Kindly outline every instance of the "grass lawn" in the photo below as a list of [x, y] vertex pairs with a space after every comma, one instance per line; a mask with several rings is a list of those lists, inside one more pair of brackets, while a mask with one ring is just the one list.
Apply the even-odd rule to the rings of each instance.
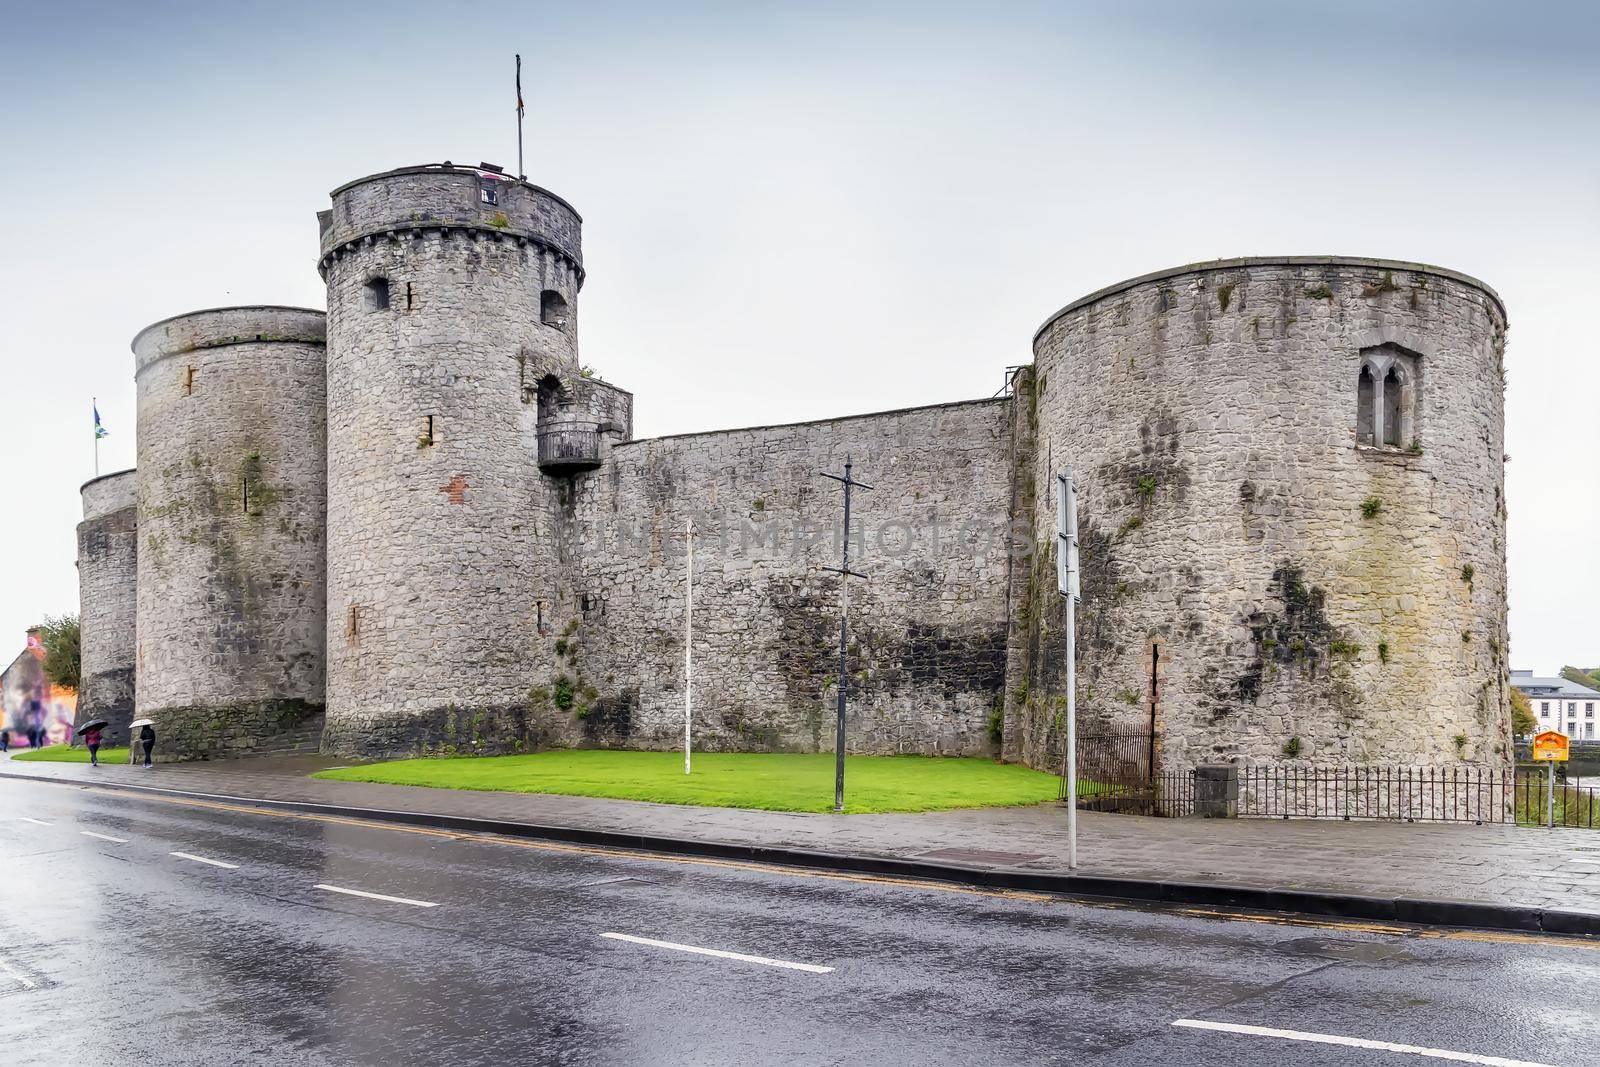
[[[89, 763], [89, 752], [85, 746], [54, 745], [38, 749], [32, 749], [13, 752], [11, 758], [21, 761], [32, 761]], [[128, 762], [129, 747], [112, 748], [103, 746], [99, 751], [100, 763], [124, 764]]]
[[[683, 774], [683, 753], [603, 750], [560, 750], [523, 755], [414, 759], [326, 770], [313, 775], [319, 778], [476, 790], [543, 793], [782, 811], [820, 812], [833, 810], [835, 756], [828, 754], [695, 754], [692, 775]], [[904, 812], [1035, 804], [1057, 798], [1058, 778], [1023, 767], [974, 758], [870, 757], [846, 758], [846, 812]]]

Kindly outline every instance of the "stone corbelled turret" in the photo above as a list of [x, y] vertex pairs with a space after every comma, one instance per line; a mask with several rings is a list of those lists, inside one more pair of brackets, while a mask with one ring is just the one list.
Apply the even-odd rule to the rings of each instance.
[[559, 486], [537, 465], [539, 422], [556, 425], [571, 384], [578, 381], [576, 304], [582, 278], [580, 217], [564, 200], [495, 171], [446, 165], [400, 168], [334, 189], [332, 210], [319, 213], [328, 308], [329, 629], [328, 750], [355, 753], [401, 751], [449, 742], [498, 748], [538, 744], [542, 728], [528, 716], [527, 693], [547, 673], [548, 643], [539, 623], [549, 621], [560, 585], [556, 518]]

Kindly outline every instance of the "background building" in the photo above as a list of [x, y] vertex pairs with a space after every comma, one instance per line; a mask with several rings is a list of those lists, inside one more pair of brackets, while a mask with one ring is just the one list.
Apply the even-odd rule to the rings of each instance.
[[42, 730], [42, 745], [65, 743], [71, 740], [78, 694], [50, 683], [44, 672], [45, 651], [35, 631], [29, 631], [25, 647], [0, 674], [0, 727], [9, 731], [12, 748], [27, 748], [31, 729]]
[[1592, 741], [1598, 739], [1596, 714], [1600, 707], [1600, 692], [1577, 684], [1561, 677], [1535, 677], [1531, 671], [1512, 671], [1512, 684], [1528, 696], [1540, 729], [1560, 731], [1575, 741]]

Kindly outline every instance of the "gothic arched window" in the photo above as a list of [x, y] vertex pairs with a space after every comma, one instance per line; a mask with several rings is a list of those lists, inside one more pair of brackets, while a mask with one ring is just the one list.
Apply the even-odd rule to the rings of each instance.
[[1391, 343], [1363, 351], [1357, 382], [1355, 437], [1357, 445], [1415, 451], [1420, 449], [1419, 431], [1421, 404], [1421, 358]]
[[1377, 443], [1375, 435], [1375, 411], [1374, 402], [1376, 383], [1370, 367], [1364, 364], [1360, 371], [1358, 382], [1357, 413], [1357, 440], [1359, 444], [1373, 445]]

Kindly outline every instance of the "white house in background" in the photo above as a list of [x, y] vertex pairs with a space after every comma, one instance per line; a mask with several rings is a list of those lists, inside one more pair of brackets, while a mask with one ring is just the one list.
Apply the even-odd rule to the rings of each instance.
[[1597, 727], [1597, 713], [1600, 709], [1600, 692], [1574, 683], [1562, 677], [1535, 677], [1531, 671], [1512, 670], [1512, 684], [1528, 696], [1541, 730], [1557, 730], [1575, 741], [1591, 741], [1600, 739]]

